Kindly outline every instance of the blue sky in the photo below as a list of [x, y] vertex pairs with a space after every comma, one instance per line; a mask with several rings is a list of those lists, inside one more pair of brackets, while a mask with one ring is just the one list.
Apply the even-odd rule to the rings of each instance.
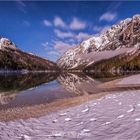
[[44, 57], [54, 61], [58, 59], [60, 55], [70, 48], [93, 35], [97, 35], [104, 31], [112, 25], [118, 23], [119, 21], [132, 16], [136, 14], [140, 14], [140, 1], [133, 1], [125, 2], [118, 1], [114, 2], [108, 1], [92, 1], [87, 2], [81, 1], [71, 1], [73, 2], [67, 1], [58, 2], [50, 1], [38, 1], [33, 2], [21, 1], [15, 1], [11, 2], [0, 2], [0, 35], [6, 37], [10, 39], [21, 49], [27, 52], [31, 52], [42, 57]]

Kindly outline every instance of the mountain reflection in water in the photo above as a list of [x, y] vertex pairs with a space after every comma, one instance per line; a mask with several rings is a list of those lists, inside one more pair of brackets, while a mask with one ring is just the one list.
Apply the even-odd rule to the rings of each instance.
[[79, 96], [94, 94], [96, 94], [107, 90], [98, 88], [98, 85], [104, 82], [114, 79], [121, 76], [122, 75], [104, 75], [104, 73], [96, 74], [90, 74], [86, 75], [83, 73], [63, 73], [59, 75], [54, 73], [30, 73], [28, 74], [22, 74], [6, 75], [0, 75], [0, 110], [11, 108], [21, 107], [26, 106], [30, 106], [54, 102], [54, 101], [66, 99]]
[[78, 75], [71, 73], [64, 73], [60, 75], [57, 79], [59, 82], [64, 88], [65, 89], [70, 92], [75, 92], [73, 93], [81, 95], [86, 94], [88, 94], [92, 92], [94, 91], [92, 90], [95, 90], [96, 85], [100, 83], [99, 81], [92, 78], [84, 74], [76, 74]]

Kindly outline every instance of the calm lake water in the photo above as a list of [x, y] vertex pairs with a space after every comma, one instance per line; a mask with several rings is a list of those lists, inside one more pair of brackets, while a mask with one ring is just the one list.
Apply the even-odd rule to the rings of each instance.
[[94, 73], [86, 75], [87, 74], [81, 73], [64, 73], [60, 74], [50, 73], [30, 73], [28, 74], [1, 74], [0, 77], [0, 110], [5, 110], [11, 108], [30, 106], [48, 103], [48, 104], [56, 101], [59, 100], [67, 99], [79, 96], [97, 94], [101, 92], [102, 90], [98, 88], [97, 89], [97, 85], [101, 84], [101, 83], [113, 80], [122, 77], [122, 74], [118, 75], [105, 73]]

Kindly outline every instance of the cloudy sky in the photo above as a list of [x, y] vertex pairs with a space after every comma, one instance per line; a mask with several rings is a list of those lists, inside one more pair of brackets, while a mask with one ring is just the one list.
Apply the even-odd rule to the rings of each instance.
[[79, 43], [84, 40], [94, 35], [97, 35], [104, 31], [112, 25], [118, 23], [119, 21], [132, 16], [136, 14], [140, 14], [140, 1], [120, 2], [122, 1], [114, 2], [109, 1], [107, 2], [100, 2], [94, 1], [84, 2], [76, 1], [69, 2], [65, 1], [61, 2], [52, 2], [46, 1], [38, 2], [16, 1], [11, 2], [0, 2], [0, 35], [6, 37], [10, 39], [21, 49], [28, 52], [31, 52], [42, 57], [44, 57], [54, 61], [58, 59], [62, 53], [63, 53], [68, 49]]

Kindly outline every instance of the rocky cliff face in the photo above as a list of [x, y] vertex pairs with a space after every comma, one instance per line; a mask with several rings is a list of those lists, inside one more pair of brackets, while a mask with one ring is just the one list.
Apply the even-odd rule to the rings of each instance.
[[84, 41], [79, 45], [67, 51], [57, 62], [60, 67], [64, 69], [85, 69], [85, 68], [104, 61], [105, 60], [109, 60], [113, 58], [118, 56], [120, 61], [121, 60], [120, 58], [124, 56], [127, 58], [126, 56], [133, 58], [137, 57], [139, 55], [139, 51], [140, 45], [139, 46], [140, 40], [140, 15], [136, 15], [131, 18], [126, 19], [122, 21], [118, 24], [113, 26], [105, 32], [99, 36], [97, 37], [93, 37], [85, 41]]
[[34, 70], [52, 70], [58, 70], [58, 68], [56, 64], [50, 61], [39, 57], [33, 54], [31, 54], [24, 52], [17, 48], [15, 44], [13, 42], [6, 38], [0, 37], [0, 69], [1, 71], [6, 70]]

